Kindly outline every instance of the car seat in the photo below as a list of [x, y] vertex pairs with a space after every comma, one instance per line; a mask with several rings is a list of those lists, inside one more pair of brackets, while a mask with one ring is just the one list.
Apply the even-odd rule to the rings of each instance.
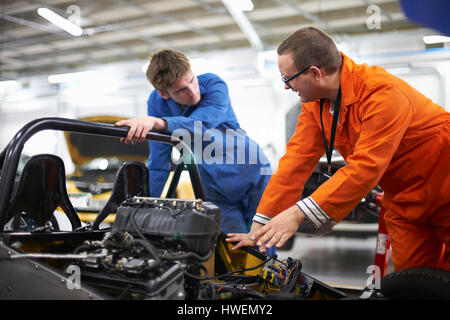
[[54, 214], [55, 210], [59, 208], [63, 210], [69, 220], [73, 230], [81, 227], [81, 222], [69, 199], [66, 188], [66, 181], [65, 168], [62, 159], [55, 155], [49, 154], [40, 154], [32, 157], [27, 161], [23, 169], [18, 186], [9, 204], [7, 211], [7, 221], [13, 217], [24, 215], [31, 219], [33, 225], [33, 229], [44, 226], [49, 221], [55, 221]]
[[98, 229], [101, 222], [111, 213], [115, 213], [122, 202], [134, 196], [150, 197], [149, 184], [149, 172], [147, 167], [141, 162], [132, 161], [125, 163], [118, 169], [111, 194], [105, 205], [98, 214], [93, 224], [93, 230]]

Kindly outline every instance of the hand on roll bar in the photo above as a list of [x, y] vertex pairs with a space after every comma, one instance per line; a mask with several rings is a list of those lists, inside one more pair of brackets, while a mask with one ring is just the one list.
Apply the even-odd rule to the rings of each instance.
[[125, 120], [121, 120], [114, 124], [117, 126], [129, 126], [128, 134], [126, 138], [121, 138], [120, 141], [127, 144], [131, 142], [133, 144], [144, 141], [148, 132], [152, 130], [161, 131], [167, 130], [167, 125], [166, 121], [160, 118], [149, 116], [144, 116]]

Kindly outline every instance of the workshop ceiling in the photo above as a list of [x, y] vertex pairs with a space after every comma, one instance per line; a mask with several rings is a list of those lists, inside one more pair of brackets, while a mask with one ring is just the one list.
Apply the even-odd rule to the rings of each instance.
[[[43, 0], [39, 1], [17, 0], [0, 0], [1, 21], [0, 30], [1, 41], [0, 48], [0, 79], [8, 79], [82, 67], [87, 65], [139, 59], [146, 59], [151, 51], [160, 48], [170, 48], [191, 52], [255, 46], [255, 40], [251, 41], [247, 33], [242, 30], [226, 4], [226, 0], [128, 0], [83, 0], [79, 1], [67, 0]], [[330, 34], [361, 34], [415, 28], [413, 24], [406, 19], [397, 0], [253, 0], [254, 9], [243, 14], [263, 49], [272, 48], [278, 44], [288, 35], [300, 27], [310, 25], [318, 26]], [[39, 7], [47, 7], [62, 16], [73, 20], [78, 18], [83, 31], [81, 36], [75, 37], [55, 26], [37, 14]], [[380, 28], [371, 29], [367, 22], [373, 23], [374, 5], [380, 14]]]

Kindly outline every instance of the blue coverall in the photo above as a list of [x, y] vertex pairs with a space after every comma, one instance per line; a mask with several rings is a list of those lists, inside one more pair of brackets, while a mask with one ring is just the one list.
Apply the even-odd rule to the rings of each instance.
[[[221, 231], [227, 233], [247, 233], [251, 224], [261, 197], [270, 177], [271, 170], [269, 161], [255, 141], [250, 139], [240, 127], [232, 107], [226, 83], [215, 74], [207, 73], [198, 76], [199, 87], [201, 96], [200, 102], [194, 106], [188, 106], [183, 110], [177, 102], [170, 98], [166, 100], [162, 98], [156, 90], [151, 93], [148, 102], [148, 115], [164, 119], [167, 123], [168, 131], [173, 134], [177, 129], [183, 129], [192, 135], [190, 148], [194, 151], [205, 193], [206, 201], [210, 201], [219, 207], [222, 212]], [[160, 197], [169, 174], [172, 146], [157, 142], [151, 141], [148, 165], [150, 173], [150, 192], [152, 197]], [[223, 154], [216, 154], [219, 148], [210, 152], [213, 141], [222, 142]], [[209, 163], [200, 157], [206, 154], [212, 154], [216, 159], [222, 159], [222, 164], [217, 161]], [[227, 143], [226, 130], [232, 130], [236, 135], [233, 144]], [[200, 152], [194, 146], [200, 136], [201, 148]], [[212, 137], [206, 138], [213, 128]], [[195, 136], [194, 129], [198, 133], [200, 128], [200, 135]], [[255, 162], [254, 157], [256, 151], [258, 155]], [[245, 161], [241, 158], [245, 151]], [[253, 159], [249, 154], [253, 152]], [[234, 161], [230, 163], [230, 156]]]

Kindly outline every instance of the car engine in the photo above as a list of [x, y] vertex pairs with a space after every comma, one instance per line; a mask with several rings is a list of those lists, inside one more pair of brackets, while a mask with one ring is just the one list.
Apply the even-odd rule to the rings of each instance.
[[106, 292], [114, 298], [143, 299], [196, 299], [199, 293], [199, 285], [202, 271], [207, 272], [202, 264], [212, 256], [220, 230], [220, 209], [211, 203], [197, 200], [166, 199], [135, 197], [126, 201], [118, 208], [115, 221], [110, 232], [107, 232], [101, 241], [86, 241], [76, 249], [74, 253], [86, 253], [88, 257], [77, 262], [81, 272], [81, 281]]

